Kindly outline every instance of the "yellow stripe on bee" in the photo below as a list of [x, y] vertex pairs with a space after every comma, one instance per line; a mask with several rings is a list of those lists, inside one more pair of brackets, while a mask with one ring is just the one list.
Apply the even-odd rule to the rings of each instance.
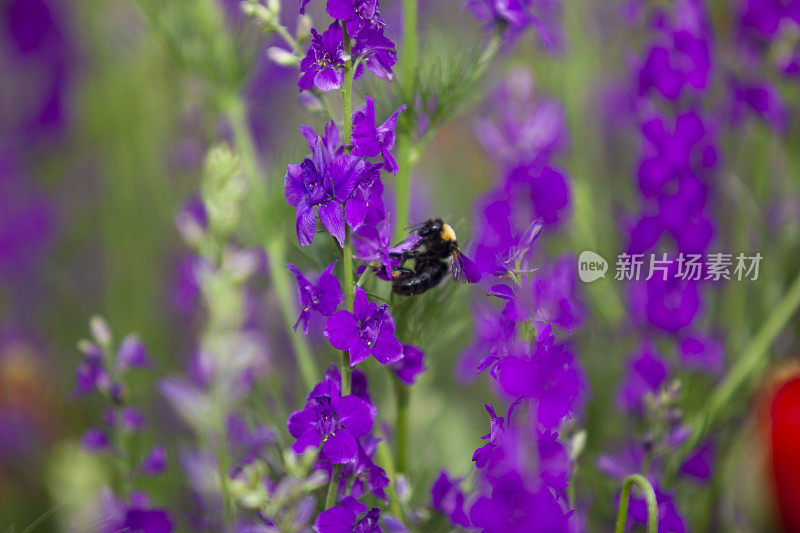
[[457, 240], [456, 235], [452, 227], [448, 224], [444, 224], [442, 229], [441, 236], [444, 241], [453, 242]]

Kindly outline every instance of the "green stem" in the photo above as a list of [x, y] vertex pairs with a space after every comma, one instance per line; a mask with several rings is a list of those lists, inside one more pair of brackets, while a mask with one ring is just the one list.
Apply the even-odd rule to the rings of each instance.
[[325, 505], [325, 509], [329, 509], [336, 505], [336, 497], [338, 490], [339, 482], [341, 473], [342, 465], [336, 464], [333, 468], [330, 482], [327, 493]]
[[[352, 128], [352, 95], [353, 65], [354, 59], [351, 57], [345, 67], [344, 78], [341, 90], [343, 110], [343, 137], [342, 141], [345, 145], [348, 152], [350, 151], [350, 147]], [[351, 56], [351, 40], [347, 30], [346, 23], [342, 22], [344, 49], [346, 55]]]
[[[284, 266], [286, 253], [285, 242], [281, 237], [277, 237], [266, 244], [266, 249], [273, 268], [269, 268], [271, 281], [279, 302], [281, 315], [289, 335], [289, 339], [295, 354], [305, 390], [311, 390], [317, 381], [318, 373], [311, 350], [305, 337], [300, 333], [292, 331], [295, 320], [298, 314], [290, 289], [292, 283]], [[260, 170], [255, 147], [251, 132], [247, 124], [245, 105], [241, 98], [236, 97], [225, 103], [225, 107], [227, 116], [233, 130], [235, 143], [241, 158], [243, 168], [252, 182], [256, 182], [260, 174]]]
[[403, 46], [400, 61], [400, 82], [404, 90], [410, 93], [413, 88], [415, 81], [415, 71], [417, 63], [418, 49], [418, 0], [403, 0]]
[[694, 448], [722, 411], [732, 400], [744, 385], [759, 375], [768, 362], [767, 353], [770, 346], [800, 306], [800, 273], [798, 273], [781, 301], [775, 307], [761, 328], [729, 372], [723, 382], [717, 386], [692, 424], [693, 434], [682, 450], [687, 453]]
[[302, 332], [293, 331], [294, 321], [298, 314], [291, 290], [292, 283], [285, 267], [286, 259], [285, 240], [281, 236], [267, 241], [266, 249], [271, 265], [269, 269], [270, 279], [279, 303], [282, 319], [295, 355], [300, 373], [304, 386], [304, 390], [311, 390], [317, 382], [318, 376], [318, 369], [310, 348]]
[[410, 388], [397, 377], [393, 376], [394, 387], [397, 405], [395, 432], [396, 461], [396, 468], [398, 473], [405, 473], [406, 469], [407, 448], [408, 436], [408, 410], [410, 395]]
[[621, 493], [619, 509], [616, 525], [615, 533], [624, 533], [626, 524], [630, 493], [633, 484], [638, 484], [644, 493], [647, 505], [647, 533], [658, 533], [658, 507], [656, 497], [652, 486], [648, 480], [643, 476], [639, 474], [634, 474], [625, 479]]
[[412, 143], [409, 134], [402, 134], [397, 137], [396, 155], [398, 163], [398, 171], [395, 177], [395, 216], [393, 234], [393, 242], [401, 242], [405, 237], [406, 228], [409, 224], [410, 177], [414, 164], [411, 157]]

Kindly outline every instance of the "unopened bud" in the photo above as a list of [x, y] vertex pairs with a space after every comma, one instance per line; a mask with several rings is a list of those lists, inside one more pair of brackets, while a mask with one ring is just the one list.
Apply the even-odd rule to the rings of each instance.
[[299, 58], [289, 51], [285, 49], [276, 46], [272, 46], [267, 51], [267, 55], [271, 61], [283, 66], [291, 66], [299, 64]]

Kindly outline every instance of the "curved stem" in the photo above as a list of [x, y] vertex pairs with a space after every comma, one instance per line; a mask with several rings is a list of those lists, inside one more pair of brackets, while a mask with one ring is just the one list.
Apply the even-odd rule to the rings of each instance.
[[632, 486], [636, 483], [641, 488], [645, 496], [647, 507], [647, 525], [646, 529], [647, 533], [658, 533], [658, 508], [656, 496], [652, 486], [648, 480], [640, 474], [635, 474], [627, 477], [623, 485], [620, 500], [619, 510], [615, 529], [616, 533], [624, 533], [626, 525], [630, 494]]

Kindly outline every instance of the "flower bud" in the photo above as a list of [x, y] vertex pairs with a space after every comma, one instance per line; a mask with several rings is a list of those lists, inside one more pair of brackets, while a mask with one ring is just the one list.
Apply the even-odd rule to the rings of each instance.
[[280, 47], [274, 46], [267, 49], [267, 55], [270, 60], [279, 65], [286, 66], [291, 66], [299, 64], [299, 58], [289, 51]]

